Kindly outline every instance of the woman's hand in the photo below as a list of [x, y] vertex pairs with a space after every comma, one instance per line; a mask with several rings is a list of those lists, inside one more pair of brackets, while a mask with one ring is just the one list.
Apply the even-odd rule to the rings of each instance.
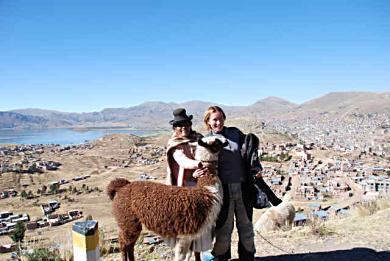
[[206, 174], [208, 169], [207, 167], [201, 167], [203, 168], [199, 168], [194, 171], [192, 175], [194, 178], [198, 178]]
[[257, 172], [255, 176], [257, 178], [262, 178], [262, 172]]
[[213, 167], [213, 163], [209, 162], [204, 162], [200, 161], [198, 165], [198, 168], [211, 168]]

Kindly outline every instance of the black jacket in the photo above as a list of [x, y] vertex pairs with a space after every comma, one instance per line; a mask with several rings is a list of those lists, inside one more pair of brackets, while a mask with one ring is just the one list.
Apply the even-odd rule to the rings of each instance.
[[256, 185], [266, 194], [269, 201], [275, 206], [282, 202], [273, 192], [264, 180], [260, 177], [255, 177], [256, 174], [263, 169], [258, 156], [259, 138], [255, 135], [249, 132], [245, 137], [241, 152], [244, 161], [248, 180], [251, 180], [253, 183], [256, 182]]
[[263, 170], [262, 166], [260, 162], [258, 154], [259, 140], [257, 136], [251, 133], [248, 133], [245, 137], [242, 147], [241, 151], [242, 157], [245, 163], [246, 171], [251, 179], [253, 179], [253, 177], [258, 172]]

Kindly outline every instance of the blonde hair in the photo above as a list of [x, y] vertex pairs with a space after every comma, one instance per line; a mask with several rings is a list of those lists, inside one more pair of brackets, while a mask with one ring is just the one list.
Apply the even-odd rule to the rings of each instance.
[[204, 116], [203, 120], [205, 124], [207, 130], [210, 131], [211, 129], [211, 128], [208, 123], [209, 120], [212, 113], [219, 112], [222, 114], [224, 120], [226, 120], [226, 116], [223, 110], [218, 106], [210, 106], [206, 111], [204, 114]]

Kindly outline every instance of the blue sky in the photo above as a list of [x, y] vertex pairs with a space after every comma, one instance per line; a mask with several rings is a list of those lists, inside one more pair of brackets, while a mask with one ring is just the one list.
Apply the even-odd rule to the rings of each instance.
[[364, 0], [308, 0], [202, 1], [133, 0], [121, 1], [84, 1], [78, 0], [38, 1], [0, 0], [0, 111], [22, 108], [37, 108], [81, 112], [98, 111], [108, 107], [129, 107], [148, 101], [181, 102], [196, 100], [210, 101], [230, 105], [248, 105], [269, 96], [276, 96], [298, 104], [333, 91], [363, 91], [390, 92], [390, 1]]

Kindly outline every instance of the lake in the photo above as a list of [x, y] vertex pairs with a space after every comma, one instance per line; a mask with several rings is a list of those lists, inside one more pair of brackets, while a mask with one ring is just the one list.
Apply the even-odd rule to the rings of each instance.
[[58, 128], [54, 129], [32, 130], [0, 130], [0, 144], [57, 144], [64, 145], [79, 144], [83, 143], [87, 141], [94, 140], [106, 135], [122, 133], [123, 134], [131, 134], [139, 136], [148, 136], [153, 135], [157, 133], [156, 131], [134, 130], [124, 129], [106, 128], [108, 129], [101, 128], [97, 129], [85, 129], [79, 130], [64, 128]]

